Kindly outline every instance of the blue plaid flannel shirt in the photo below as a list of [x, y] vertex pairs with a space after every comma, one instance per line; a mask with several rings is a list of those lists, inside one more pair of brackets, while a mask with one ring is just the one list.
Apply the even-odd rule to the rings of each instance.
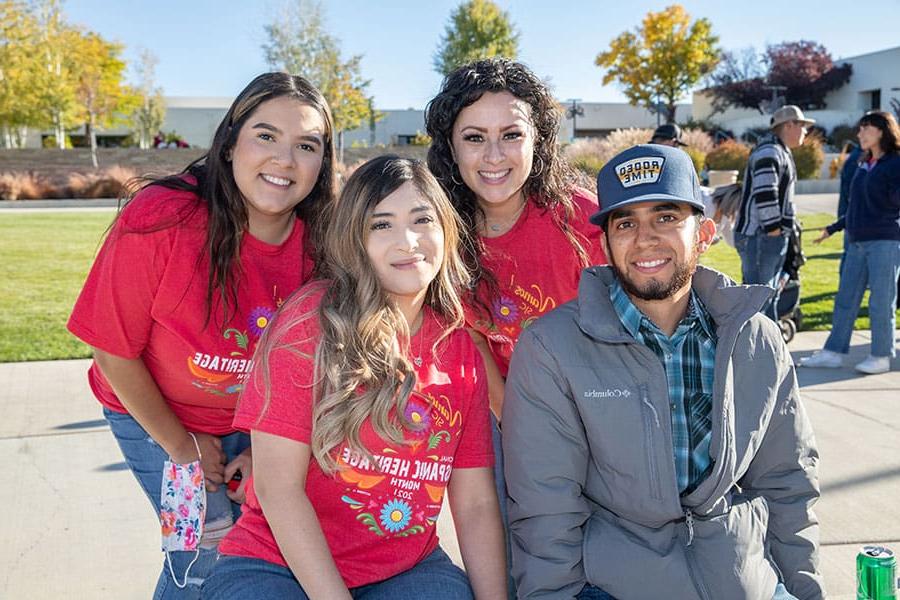
[[715, 355], [717, 339], [711, 318], [692, 290], [688, 312], [671, 337], [667, 336], [634, 305], [617, 280], [610, 287], [610, 299], [625, 329], [639, 342], [653, 351], [663, 364], [667, 379], [673, 436], [675, 470], [680, 494], [685, 495], [694, 490], [705, 478], [711, 466], [709, 451], [711, 436], [711, 413]]

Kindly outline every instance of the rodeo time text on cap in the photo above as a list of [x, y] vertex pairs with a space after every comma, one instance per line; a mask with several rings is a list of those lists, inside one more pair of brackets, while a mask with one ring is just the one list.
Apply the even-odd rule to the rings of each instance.
[[692, 162], [688, 154], [678, 148], [654, 144], [635, 146], [615, 156], [599, 171], [597, 183], [600, 210], [589, 218], [594, 225], [604, 226], [610, 212], [617, 208], [632, 204], [651, 201], [668, 201], [688, 204], [699, 209], [704, 209], [699, 181]]

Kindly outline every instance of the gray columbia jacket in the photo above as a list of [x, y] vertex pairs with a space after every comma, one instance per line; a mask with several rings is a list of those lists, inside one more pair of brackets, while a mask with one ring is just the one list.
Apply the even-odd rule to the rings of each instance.
[[698, 267], [692, 286], [715, 323], [718, 338], [712, 411], [711, 473], [691, 494], [680, 498], [676, 482], [667, 381], [661, 361], [625, 331], [609, 299], [608, 286], [614, 276], [608, 267], [593, 267], [583, 271], [577, 299], [547, 314], [521, 334], [511, 361], [502, 419], [514, 575], [520, 598], [574, 598], [587, 582], [622, 600], [671, 598], [681, 600], [770, 600], [779, 578], [799, 600], [824, 598], [823, 581], [817, 570], [818, 522], [811, 508], [819, 496], [817, 477], [818, 456], [812, 430], [801, 401], [790, 356], [775, 324], [757, 312], [772, 292], [764, 286], [738, 286], [715, 271]]

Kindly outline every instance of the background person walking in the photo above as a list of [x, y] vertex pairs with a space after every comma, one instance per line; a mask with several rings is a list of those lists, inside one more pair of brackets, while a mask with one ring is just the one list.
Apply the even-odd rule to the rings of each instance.
[[844, 229], [848, 247], [841, 268], [839, 287], [835, 300], [831, 332], [823, 349], [802, 360], [800, 366], [835, 368], [841, 366], [843, 357], [848, 351], [853, 328], [866, 288], [870, 289], [869, 308], [872, 341], [870, 355], [855, 367], [857, 371], [868, 374], [884, 373], [890, 370], [890, 359], [895, 356], [894, 333], [898, 275], [900, 271], [900, 129], [893, 114], [874, 110], [860, 119], [858, 136], [863, 154], [862, 161], [851, 183], [849, 203], [845, 214], [824, 230], [815, 244]]
[[765, 284], [775, 289], [775, 295], [761, 310], [777, 322], [778, 281], [785, 259], [795, 217], [793, 199], [796, 176], [796, 167], [790, 150], [803, 144], [807, 129], [816, 121], [805, 118], [799, 107], [789, 104], [777, 110], [772, 117], [771, 125], [772, 133], [762, 138], [750, 155], [746, 172], [742, 198], [734, 233], [735, 246], [741, 258], [743, 284]]

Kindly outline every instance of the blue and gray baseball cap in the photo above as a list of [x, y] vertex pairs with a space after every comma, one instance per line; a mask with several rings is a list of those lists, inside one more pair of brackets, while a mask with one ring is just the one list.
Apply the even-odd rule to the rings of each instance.
[[704, 209], [699, 181], [690, 157], [682, 149], [655, 144], [633, 146], [612, 158], [599, 172], [597, 182], [600, 210], [589, 218], [594, 225], [604, 226], [610, 212], [622, 206], [649, 201], [669, 201], [689, 204], [699, 209]]

